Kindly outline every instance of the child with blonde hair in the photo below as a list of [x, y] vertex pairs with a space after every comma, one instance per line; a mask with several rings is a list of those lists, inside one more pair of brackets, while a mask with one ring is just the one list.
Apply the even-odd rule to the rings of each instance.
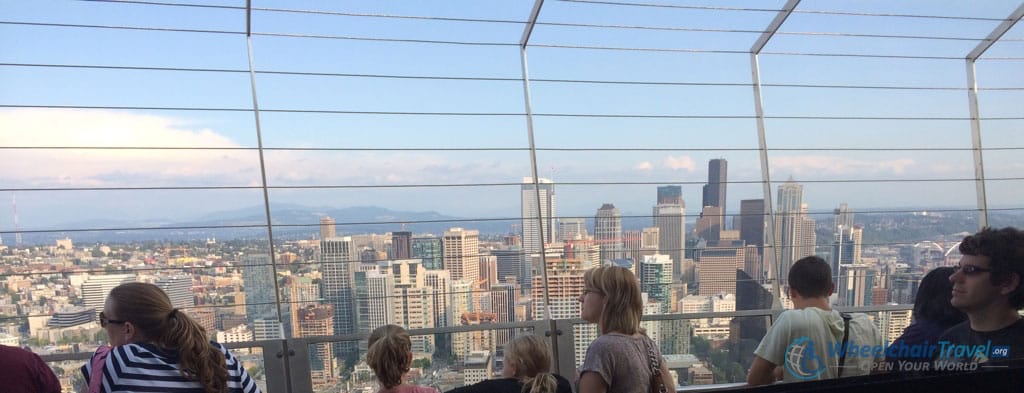
[[572, 393], [569, 381], [558, 375], [551, 373], [551, 351], [546, 341], [532, 334], [524, 333], [515, 337], [505, 345], [504, 354], [504, 365], [501, 379], [488, 380], [452, 390], [446, 393]]
[[409, 372], [413, 356], [410, 336], [404, 328], [396, 325], [384, 325], [374, 330], [368, 340], [367, 363], [374, 372], [381, 386], [377, 393], [439, 393], [436, 389], [423, 386], [411, 385], [406, 383], [406, 374]]

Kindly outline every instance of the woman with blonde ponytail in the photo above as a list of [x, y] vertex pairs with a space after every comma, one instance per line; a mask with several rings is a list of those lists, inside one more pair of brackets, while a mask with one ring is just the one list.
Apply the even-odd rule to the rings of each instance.
[[483, 381], [472, 385], [454, 389], [446, 393], [572, 393], [571, 386], [568, 380], [556, 374], [551, 373], [550, 367], [552, 355], [547, 342], [533, 334], [523, 333], [515, 337], [504, 346], [504, 365], [502, 371], [502, 378]]
[[377, 393], [439, 393], [436, 389], [423, 386], [411, 385], [406, 383], [406, 375], [410, 370], [413, 355], [412, 351], [411, 338], [405, 329], [396, 325], [385, 325], [379, 327], [372, 332], [368, 340], [367, 362], [377, 378], [381, 387]]
[[125, 283], [111, 290], [100, 316], [100, 324], [107, 332], [111, 347], [98, 350], [92, 361], [81, 368], [90, 392], [168, 391], [195, 393], [260, 393], [259, 389], [238, 361], [220, 344], [210, 341], [204, 328], [183, 312], [173, 307], [167, 295], [157, 286], [145, 283]]

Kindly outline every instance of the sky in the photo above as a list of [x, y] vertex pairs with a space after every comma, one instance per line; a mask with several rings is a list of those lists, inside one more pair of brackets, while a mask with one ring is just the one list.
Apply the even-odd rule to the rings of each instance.
[[[253, 15], [252, 56], [270, 202], [339, 207], [373, 205], [399, 210], [433, 211], [460, 217], [512, 217], [520, 215], [519, 181], [531, 172], [519, 43], [532, 1], [342, 2], [253, 2], [255, 7], [334, 12], [325, 14], [256, 10]], [[213, 212], [263, 204], [247, 45], [243, 10], [97, 2], [0, 2], [0, 11], [0, 206], [16, 195], [21, 228], [60, 229], [61, 225], [102, 218], [192, 220]], [[545, 1], [526, 53], [538, 172], [555, 181], [559, 216], [592, 216], [601, 203], [614, 203], [625, 214], [649, 214], [658, 184], [682, 184], [689, 215], [698, 213], [709, 159], [724, 158], [729, 162], [729, 207], [736, 213], [740, 200], [763, 197], [749, 48], [776, 14], [762, 11], [731, 11], [665, 7], [675, 5], [778, 9], [785, 2], [649, 1], [644, 6], [583, 2]], [[851, 15], [857, 13], [1006, 18], [1020, 2], [987, 0], [970, 2], [803, 1], [759, 57], [771, 188], [791, 177], [805, 184], [805, 201], [812, 210], [828, 210], [843, 202], [860, 211], [901, 207], [974, 207], [976, 197], [964, 58], [1000, 21]], [[989, 206], [1022, 208], [1024, 123], [1024, 25], [1018, 23], [977, 62], [981, 127]], [[509, 23], [350, 16], [339, 13], [503, 20]], [[187, 32], [34, 25], [30, 23], [74, 24], [194, 30]], [[201, 69], [205, 71], [41, 67], [28, 64]], [[810, 88], [781, 84], [924, 87], [941, 89]], [[834, 34], [903, 35], [976, 39], [909, 39], [838, 36]], [[477, 78], [473, 80], [360, 77], [356, 74]], [[689, 85], [568, 82], [564, 80], [700, 83]], [[124, 187], [193, 187], [188, 190], [79, 190]], [[0, 208], [0, 233], [13, 229], [13, 213]], [[557, 26], [550, 23], [661, 27], [674, 29]], [[203, 1], [193, 3], [239, 6], [243, 1]], [[811, 56], [805, 54], [857, 54], [877, 57]], [[366, 40], [359, 37], [431, 41], [423, 42]], [[660, 50], [607, 50], [593, 47], [640, 48]], [[837, 119], [833, 117], [911, 118], [907, 119]], [[847, 15], [824, 14], [816, 11], [844, 11]], [[349, 75], [299, 75], [294, 72]]]

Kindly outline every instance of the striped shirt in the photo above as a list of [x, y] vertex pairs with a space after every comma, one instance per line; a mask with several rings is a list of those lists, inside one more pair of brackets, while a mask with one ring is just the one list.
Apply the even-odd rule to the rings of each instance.
[[[180, 374], [178, 363], [178, 357], [176, 352], [162, 350], [155, 346], [147, 343], [122, 345], [112, 348], [104, 363], [103, 380], [100, 391], [105, 393], [126, 392], [155, 392], [200, 393], [205, 392], [199, 382], [188, 379]], [[211, 342], [212, 346], [224, 354], [228, 373], [228, 393], [261, 393], [259, 389], [238, 360], [219, 343]], [[87, 385], [91, 376], [92, 361], [81, 368]]]

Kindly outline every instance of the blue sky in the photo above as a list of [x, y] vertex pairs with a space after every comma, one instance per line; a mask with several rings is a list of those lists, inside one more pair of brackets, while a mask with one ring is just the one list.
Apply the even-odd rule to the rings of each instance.
[[[504, 80], [407, 79], [258, 74], [256, 81], [264, 146], [271, 148], [464, 148], [468, 151], [267, 151], [266, 160], [270, 186], [516, 183], [529, 174], [528, 147], [518, 46], [523, 24], [399, 19], [255, 11], [253, 31], [308, 37], [253, 36], [253, 57], [257, 71], [496, 78]], [[537, 153], [540, 174], [561, 183], [642, 182], [683, 185], [689, 213], [697, 213], [709, 158], [729, 159], [729, 210], [737, 212], [739, 200], [762, 197], [751, 87], [562, 83], [543, 80], [751, 83], [750, 59], [746, 53], [707, 53], [702, 50], [748, 51], [756, 33], [680, 31], [538, 25], [528, 51], [536, 145], [544, 149], [671, 148], [675, 151], [542, 150]], [[258, 186], [258, 159], [255, 148], [255, 120], [247, 111], [83, 110], [0, 108], [0, 146], [162, 146], [224, 148], [203, 150], [4, 150], [0, 174], [3, 201], [17, 188], [93, 187]], [[769, 155], [772, 181], [805, 180], [805, 201], [816, 211], [846, 202], [859, 211], [898, 206], [974, 206], [975, 186], [971, 181], [900, 182], [907, 179], [968, 179], [974, 176], [970, 150], [911, 151], [920, 148], [969, 149], [971, 124], [965, 120], [767, 119]], [[963, 57], [977, 41], [909, 39], [782, 34], [772, 38], [760, 60], [762, 83], [964, 88], [967, 82]], [[0, 104], [248, 109], [253, 106], [248, 73], [26, 67], [0, 66]], [[244, 35], [32, 26], [0, 23], [0, 62], [248, 70]], [[193, 219], [209, 212], [262, 204], [261, 192], [252, 189], [168, 191], [18, 191], [21, 226], [38, 228], [98, 217]], [[982, 38], [998, 21], [826, 15], [814, 10], [1003, 18], [1020, 4], [1014, 1], [940, 2], [804, 1], [780, 31]], [[766, 86], [762, 93], [766, 116], [964, 118], [969, 116], [965, 90], [832, 89]], [[518, 216], [520, 194], [516, 185], [442, 188], [274, 189], [271, 201], [322, 206], [376, 205], [401, 210], [431, 210], [462, 217]], [[0, 20], [243, 32], [245, 15], [241, 10], [112, 3], [3, 1]], [[737, 30], [762, 30], [775, 14], [769, 12], [705, 10], [548, 1], [540, 13], [540, 22]], [[268, 2], [254, 1], [256, 7], [417, 16], [526, 20], [533, 2]], [[657, 185], [561, 185], [557, 186], [558, 214], [591, 216], [602, 203], [612, 202], [626, 214], [648, 214]], [[985, 148], [1024, 147], [1023, 90], [983, 90], [979, 98], [981, 116], [1013, 119], [982, 121]], [[982, 60], [977, 67], [979, 88], [1024, 88], [1024, 60]], [[1018, 178], [1024, 169], [1019, 149], [986, 151], [985, 166], [989, 178]], [[1020, 208], [1024, 180], [989, 181], [989, 204]], [[1024, 27], [1017, 25], [985, 57], [1024, 58]], [[274, 110], [491, 113], [495, 116], [432, 116], [278, 112]], [[313, 38], [320, 35], [473, 42], [489, 45], [462, 45]], [[784, 1], [746, 2], [665, 1], [647, 3], [779, 8]], [[953, 57], [958, 59], [908, 59], [782, 55], [792, 52]], [[733, 116], [737, 118], [664, 118], [563, 116], [565, 115]], [[550, 45], [668, 49], [664, 51], [624, 51], [555, 47]], [[13, 227], [7, 209], [0, 209], [0, 232]], [[244, 5], [242, 1], [201, 2], [205, 4]], [[836, 151], [845, 146], [883, 151]]]

